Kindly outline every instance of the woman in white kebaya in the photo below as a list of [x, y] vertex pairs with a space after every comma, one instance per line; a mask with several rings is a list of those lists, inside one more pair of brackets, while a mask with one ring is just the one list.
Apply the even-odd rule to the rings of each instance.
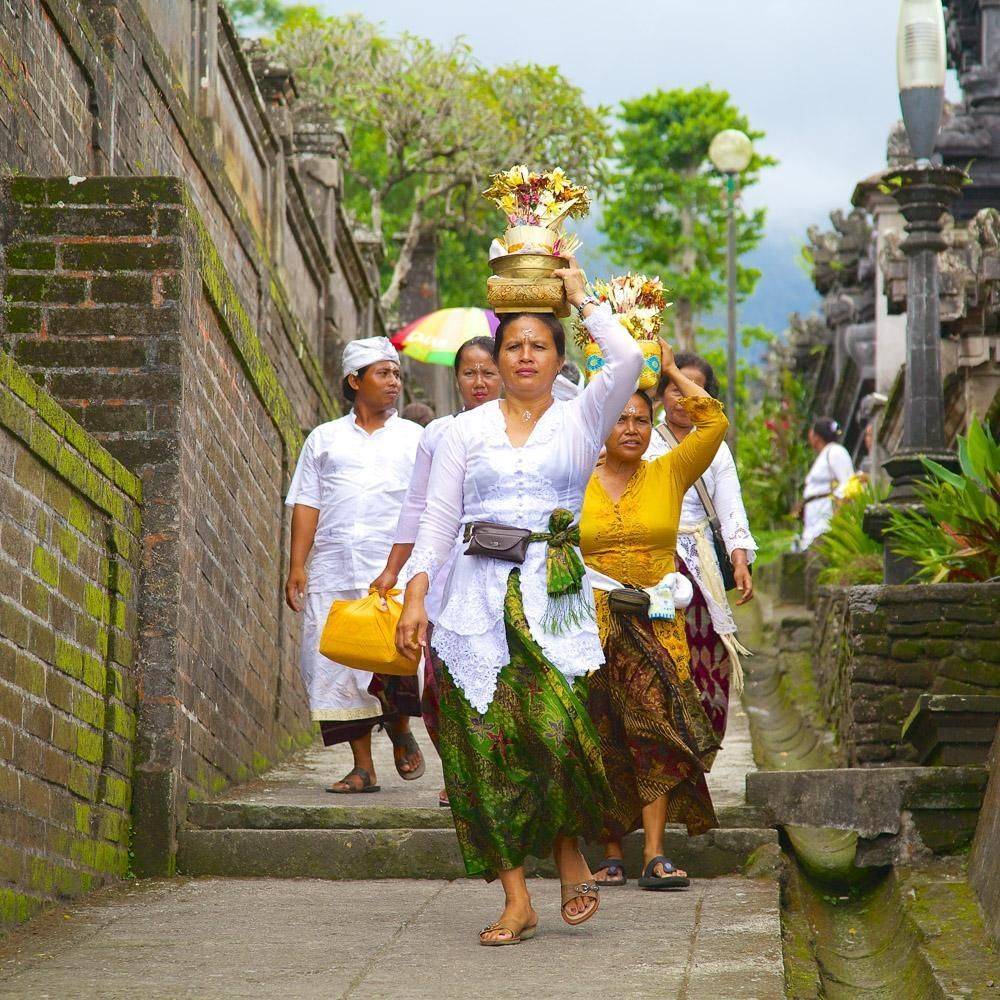
[[[370, 585], [384, 597], [387, 591], [396, 586], [401, 570], [411, 555], [417, 536], [420, 519], [426, 507], [428, 482], [435, 449], [456, 416], [448, 415], [429, 422], [421, 436], [411, 479], [396, 528], [395, 539], [384, 570]], [[462, 402], [462, 414], [500, 397], [501, 389], [500, 373], [492, 356], [494, 342], [491, 337], [480, 336], [466, 341], [455, 354], [454, 367], [456, 383]], [[421, 708], [424, 722], [432, 742], [438, 749], [438, 686], [430, 656], [425, 658]], [[426, 600], [426, 609], [430, 622], [436, 621], [447, 575], [445, 570], [440, 573]], [[443, 807], [448, 805], [447, 792], [442, 789], [438, 801]]]
[[395, 408], [401, 389], [398, 352], [386, 338], [376, 337], [348, 343], [343, 354], [344, 393], [354, 403], [349, 415], [316, 427], [304, 443], [286, 501], [292, 513], [290, 566], [285, 591], [287, 604], [296, 612], [304, 611], [300, 667], [308, 692], [313, 719], [319, 721], [325, 745], [349, 741], [354, 757], [354, 769], [327, 790], [340, 794], [379, 791], [371, 749], [371, 730], [384, 723], [394, 744], [397, 770], [407, 780], [419, 777], [424, 771], [424, 760], [409, 727], [409, 717], [420, 714], [416, 678], [385, 677], [348, 668], [319, 654], [319, 641], [332, 601], [366, 596], [370, 582], [384, 565], [409, 481], [423, 428], [397, 416]]
[[[435, 451], [425, 510], [407, 570], [411, 575], [396, 644], [409, 655], [427, 644], [427, 594], [433, 580], [450, 564], [444, 596], [430, 643], [440, 679], [440, 745], [453, 818], [468, 873], [501, 880], [507, 900], [500, 919], [480, 933], [482, 945], [512, 945], [533, 936], [538, 923], [525, 882], [524, 858], [553, 852], [562, 883], [563, 919], [573, 925], [588, 919], [598, 910], [597, 890], [578, 845], [579, 835], [596, 836], [609, 794], [597, 737], [586, 710], [585, 676], [603, 663], [591, 591], [580, 554], [578, 518], [586, 486], [604, 440], [631, 395], [644, 360], [640, 349], [608, 309], [587, 296], [584, 277], [574, 262], [560, 274], [570, 300], [607, 357], [605, 366], [575, 400], [555, 401], [552, 387], [564, 362], [565, 340], [562, 326], [550, 314], [505, 314], [496, 335], [494, 351], [506, 395], [454, 420]], [[505, 559], [454, 551], [460, 527], [478, 552], [494, 551], [519, 528], [524, 531], [523, 558]]]
[[838, 423], [828, 416], [817, 419], [808, 432], [808, 442], [817, 455], [806, 477], [803, 492], [802, 506], [803, 530], [798, 546], [801, 551], [809, 548], [815, 540], [828, 530], [834, 510], [834, 498], [840, 498], [842, 489], [856, 472], [849, 452], [838, 441], [840, 430]]

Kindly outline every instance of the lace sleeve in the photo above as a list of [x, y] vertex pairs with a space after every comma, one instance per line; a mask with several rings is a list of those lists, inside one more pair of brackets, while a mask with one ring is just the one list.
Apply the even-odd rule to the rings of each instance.
[[426, 504], [420, 520], [413, 552], [407, 566], [407, 573], [410, 577], [421, 572], [427, 573], [430, 581], [445, 562], [453, 547], [464, 510], [464, 487], [466, 456], [464, 439], [457, 420], [448, 429], [435, 449], [426, 491]]
[[731, 554], [736, 549], [746, 550], [749, 563], [753, 561], [756, 554], [757, 544], [751, 533], [742, 495], [737, 469], [731, 451], [724, 442], [720, 447], [713, 469], [715, 473], [715, 481], [712, 499], [715, 504], [727, 550]]
[[642, 351], [628, 332], [613, 316], [608, 303], [603, 303], [583, 320], [588, 330], [600, 347], [605, 359], [604, 365], [591, 380], [573, 403], [577, 408], [588, 434], [592, 440], [603, 443], [614, 426], [627, 402], [634, 391], [644, 362]]

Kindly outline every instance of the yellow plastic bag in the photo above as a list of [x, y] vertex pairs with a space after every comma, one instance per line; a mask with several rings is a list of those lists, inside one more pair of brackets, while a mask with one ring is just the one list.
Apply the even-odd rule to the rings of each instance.
[[385, 609], [377, 591], [371, 591], [368, 596], [360, 599], [333, 601], [320, 641], [319, 650], [322, 655], [338, 663], [354, 669], [392, 675], [416, 675], [419, 658], [411, 660], [400, 654], [395, 645], [396, 628], [402, 613], [402, 605], [394, 598], [401, 592], [395, 589], [388, 591]]

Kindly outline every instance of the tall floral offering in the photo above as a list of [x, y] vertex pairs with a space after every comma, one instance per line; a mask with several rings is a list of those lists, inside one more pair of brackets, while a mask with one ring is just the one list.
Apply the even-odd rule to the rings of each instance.
[[[646, 362], [639, 377], [638, 388], [645, 390], [656, 388], [661, 370], [660, 350], [658, 337], [662, 322], [662, 314], [668, 305], [661, 280], [657, 277], [629, 273], [606, 280], [595, 280], [590, 287], [590, 294], [599, 300], [610, 304], [612, 312], [642, 348]], [[574, 339], [585, 354], [585, 371], [588, 381], [603, 367], [604, 360], [599, 348], [582, 322], [578, 317], [574, 325]]]
[[590, 205], [586, 188], [573, 184], [560, 167], [544, 172], [530, 171], [524, 164], [493, 174], [491, 187], [483, 194], [507, 217], [508, 229], [495, 243], [502, 254], [539, 253], [569, 257], [580, 246], [577, 238], [563, 233], [562, 226], [567, 218], [580, 218], [588, 213]]

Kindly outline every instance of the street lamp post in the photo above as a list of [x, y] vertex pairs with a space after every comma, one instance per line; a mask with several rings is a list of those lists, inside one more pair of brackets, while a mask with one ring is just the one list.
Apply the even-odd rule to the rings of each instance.
[[735, 199], [738, 176], [749, 167], [753, 154], [753, 148], [750, 139], [741, 131], [730, 129], [717, 134], [709, 147], [709, 156], [713, 164], [727, 179], [728, 212], [727, 217], [727, 284], [728, 294], [727, 317], [727, 378], [726, 409], [730, 421], [729, 444], [735, 455], [737, 445], [736, 394], [737, 368], [737, 240], [735, 206]]
[[[898, 45], [898, 70], [902, 113], [915, 164], [889, 173], [885, 180], [905, 219], [907, 236], [900, 246], [908, 261], [906, 340], [906, 365], [903, 406], [903, 431], [901, 444], [884, 466], [893, 481], [887, 506], [915, 505], [919, 498], [917, 486], [927, 477], [921, 458], [931, 458], [946, 466], [956, 467], [955, 457], [946, 447], [941, 363], [938, 253], [946, 248], [942, 220], [968, 178], [962, 170], [934, 165], [931, 161], [943, 111], [946, 68], [946, 39], [942, 0], [901, 0]], [[884, 565], [886, 583], [903, 583], [912, 575], [913, 567], [885, 549]], [[880, 537], [889, 517], [885, 505], [871, 507], [865, 523], [873, 536]]]

